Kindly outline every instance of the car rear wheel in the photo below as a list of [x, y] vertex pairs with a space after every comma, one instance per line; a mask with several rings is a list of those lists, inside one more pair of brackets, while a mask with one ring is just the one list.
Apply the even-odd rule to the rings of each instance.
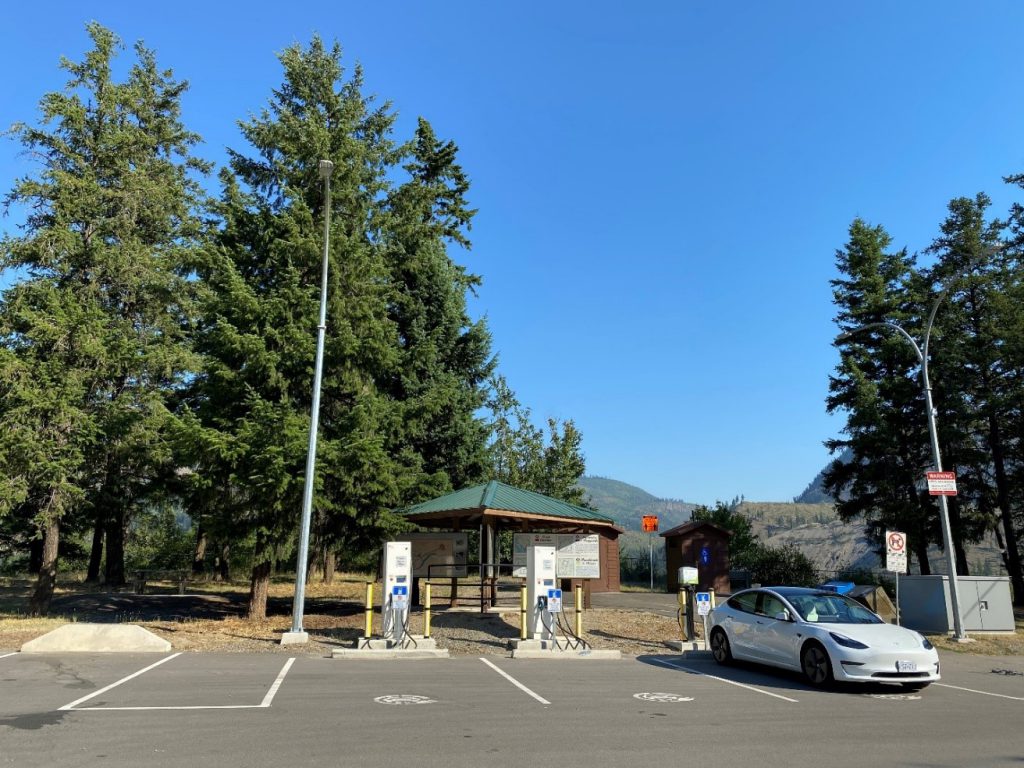
[[733, 658], [729, 641], [724, 631], [717, 628], [711, 633], [711, 648], [713, 656], [717, 663], [724, 665], [732, 662]]
[[829, 684], [833, 679], [832, 669], [828, 654], [820, 644], [813, 642], [806, 645], [801, 654], [801, 667], [804, 675], [810, 684], [819, 687]]

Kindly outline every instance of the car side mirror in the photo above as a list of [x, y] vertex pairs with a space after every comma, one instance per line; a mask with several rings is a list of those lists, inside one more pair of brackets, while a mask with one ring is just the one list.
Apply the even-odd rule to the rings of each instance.
[[784, 610], [780, 611], [775, 614], [775, 619], [781, 621], [791, 621], [789, 611], [784, 609]]

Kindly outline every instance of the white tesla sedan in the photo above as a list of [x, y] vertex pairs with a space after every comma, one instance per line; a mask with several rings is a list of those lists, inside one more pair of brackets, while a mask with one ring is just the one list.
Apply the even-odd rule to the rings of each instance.
[[772, 587], [746, 590], [733, 595], [710, 613], [710, 643], [714, 658], [719, 664], [726, 664], [735, 658], [800, 671], [812, 685], [823, 686], [832, 681], [900, 683], [906, 689], [921, 689], [940, 678], [938, 653], [923, 635], [906, 628], [890, 624], [853, 599], [825, 590], [795, 587]]

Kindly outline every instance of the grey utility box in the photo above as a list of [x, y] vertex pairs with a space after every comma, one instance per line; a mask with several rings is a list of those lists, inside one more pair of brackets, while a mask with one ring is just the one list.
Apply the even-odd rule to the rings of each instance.
[[[924, 633], [940, 634], [954, 631], [955, 626], [953, 618], [949, 579], [946, 575], [911, 575], [899, 577], [898, 597], [901, 623], [905, 626]], [[958, 576], [957, 580], [964, 631], [998, 632], [1015, 630], [1009, 577]]]

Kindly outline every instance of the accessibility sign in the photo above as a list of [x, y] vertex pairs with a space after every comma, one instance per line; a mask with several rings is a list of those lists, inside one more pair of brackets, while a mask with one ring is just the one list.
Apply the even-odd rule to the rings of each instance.
[[707, 616], [711, 610], [711, 592], [697, 592], [695, 595], [698, 616]]

